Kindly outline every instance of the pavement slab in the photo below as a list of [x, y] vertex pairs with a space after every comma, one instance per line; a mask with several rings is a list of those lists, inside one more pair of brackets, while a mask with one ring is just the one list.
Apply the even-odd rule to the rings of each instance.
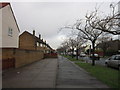
[[56, 81], [57, 63], [58, 65], [57, 57], [56, 59], [52, 58], [50, 59], [44, 59], [33, 63], [22, 67], [10, 70], [7, 71], [3, 73], [2, 82], [2, 88], [55, 88], [56, 82]]
[[76, 65], [72, 62], [65, 58], [61, 56], [60, 55], [58, 61], [59, 65], [58, 63], [59, 66], [57, 78], [56, 88], [109, 88], [108, 86], [99, 81], [94, 77], [90, 76], [88, 72], [87, 72], [83, 69]]

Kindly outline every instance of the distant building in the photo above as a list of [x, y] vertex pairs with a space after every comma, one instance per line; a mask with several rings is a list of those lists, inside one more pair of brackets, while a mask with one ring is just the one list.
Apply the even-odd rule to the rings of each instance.
[[45, 53], [49, 53], [53, 50], [52, 49], [46, 42], [45, 40], [44, 42], [42, 38], [41, 40], [41, 35], [38, 36], [40, 37], [35, 36], [35, 30], [33, 30], [33, 34], [29, 33], [30, 32], [24, 31], [19, 37], [19, 48], [23, 49], [34, 50], [41, 50]]
[[20, 31], [15, 17], [11, 6], [10, 3], [0, 3], [0, 26], [1, 24], [0, 29], [0, 48], [16, 48], [20, 47], [18, 46], [19, 42], [19, 33]]
[[103, 51], [106, 50], [105, 54], [107, 51], [110, 55], [111, 52], [111, 54], [115, 54], [119, 52], [120, 48], [120, 40], [119, 39], [117, 40], [112, 40], [101, 43], [100, 43], [95, 47], [100, 50], [101, 48]]

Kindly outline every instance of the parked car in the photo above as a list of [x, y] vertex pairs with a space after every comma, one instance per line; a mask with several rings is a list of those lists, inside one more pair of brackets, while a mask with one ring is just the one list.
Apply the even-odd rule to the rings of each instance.
[[83, 53], [82, 54], [81, 52], [80, 57], [85, 57], [87, 55]]
[[120, 70], [120, 55], [114, 55], [112, 56], [106, 60], [105, 61], [105, 65], [108, 66], [112, 67], [117, 68]]
[[[97, 54], [94, 54], [94, 56], [95, 60], [99, 60], [100, 58], [101, 57]], [[92, 53], [90, 56], [91, 60], [92, 58]]]

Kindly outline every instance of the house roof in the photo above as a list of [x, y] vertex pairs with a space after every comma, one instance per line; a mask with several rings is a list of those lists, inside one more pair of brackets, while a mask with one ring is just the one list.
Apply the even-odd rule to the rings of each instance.
[[4, 3], [0, 3], [0, 8], [2, 8], [10, 4], [11, 3], [6, 3], [8, 2]]
[[15, 17], [14, 13], [10, 4], [11, 3], [5, 2], [4, 3], [0, 3], [0, 9], [5, 7], [5, 6], [9, 5], [14, 19], [19, 32], [20, 32], [20, 30], [18, 26], [17, 21]]
[[[36, 35], [35, 38], [38, 42], [40, 42], [44, 43], [43, 40], [39, 39]], [[20, 36], [26, 33], [32, 36], [34, 35], [28, 32], [29, 31], [24, 31]]]

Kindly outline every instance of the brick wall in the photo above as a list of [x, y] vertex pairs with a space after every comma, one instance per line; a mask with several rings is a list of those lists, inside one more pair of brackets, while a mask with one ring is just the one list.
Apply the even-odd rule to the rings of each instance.
[[58, 57], [57, 53], [49, 53], [47, 54], [48, 53], [44, 54], [44, 58], [57, 58]]
[[11, 58], [15, 58], [15, 68], [17, 68], [23, 66], [27, 64], [29, 64], [36, 61], [40, 60], [44, 58], [44, 55], [42, 51], [31, 50], [17, 49], [10, 48], [8, 49], [9, 48], [4, 49], [6, 48], [2, 49], [2, 60], [11, 59]]

